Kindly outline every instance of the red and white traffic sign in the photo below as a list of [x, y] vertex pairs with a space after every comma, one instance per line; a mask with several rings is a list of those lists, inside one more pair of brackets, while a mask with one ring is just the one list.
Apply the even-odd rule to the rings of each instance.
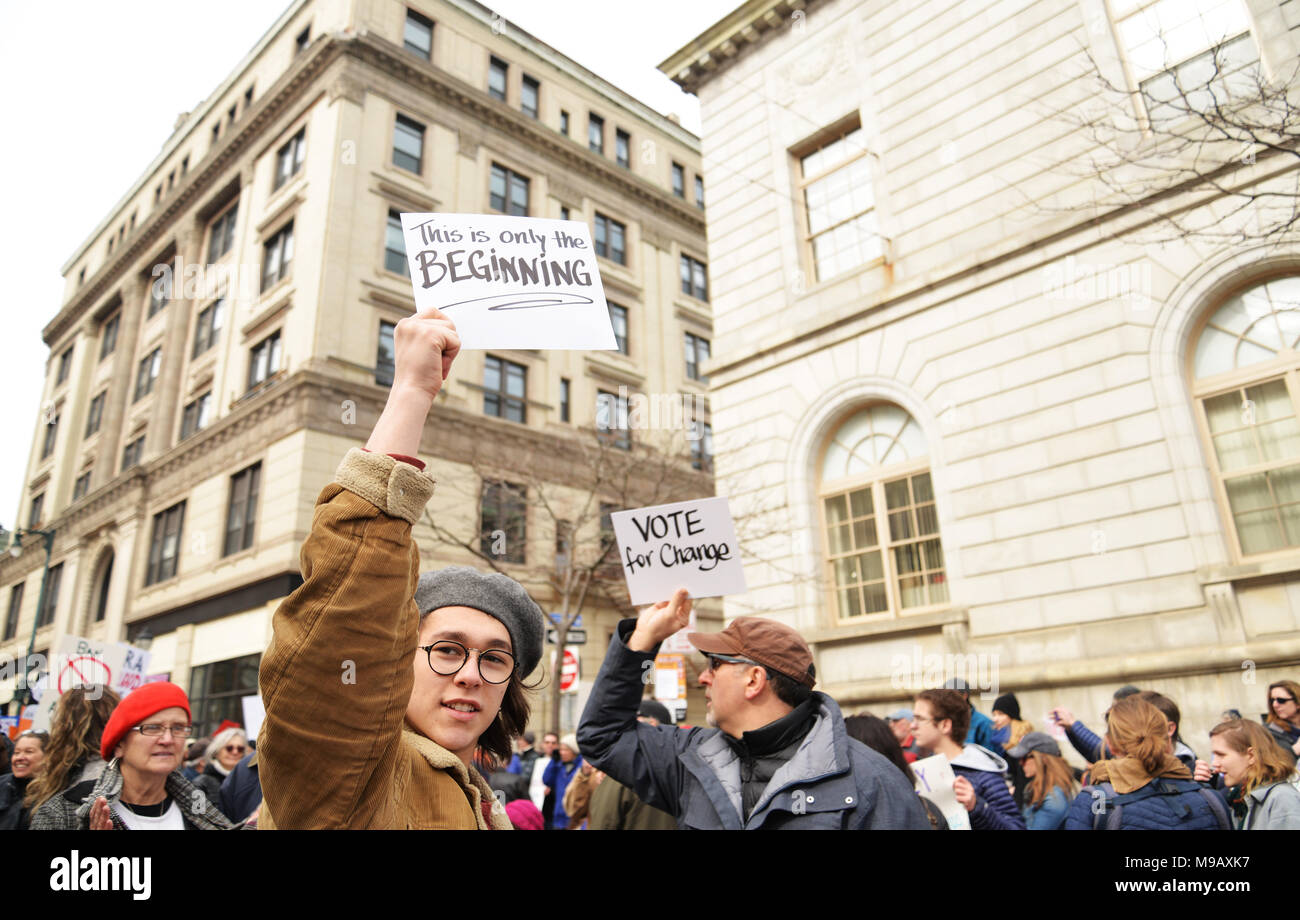
[[560, 679], [560, 688], [562, 692], [568, 692], [577, 688], [580, 668], [578, 654], [566, 647], [563, 653], [563, 660]]

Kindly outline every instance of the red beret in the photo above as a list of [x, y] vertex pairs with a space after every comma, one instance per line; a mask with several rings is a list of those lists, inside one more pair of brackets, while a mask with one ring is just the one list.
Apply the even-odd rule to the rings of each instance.
[[168, 708], [177, 707], [184, 709], [188, 719], [192, 719], [189, 702], [185, 693], [178, 685], [168, 682], [159, 681], [144, 684], [122, 699], [115, 708], [103, 732], [100, 752], [105, 761], [111, 761], [115, 749], [126, 733], [149, 717]]

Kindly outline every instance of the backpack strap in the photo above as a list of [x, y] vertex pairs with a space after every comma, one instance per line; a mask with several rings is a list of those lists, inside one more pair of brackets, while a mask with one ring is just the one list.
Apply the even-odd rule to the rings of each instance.
[[[1119, 829], [1119, 822], [1122, 806], [1116, 804], [1117, 797], [1113, 786], [1109, 781], [1086, 787], [1094, 801], [1091, 807], [1093, 814], [1092, 830], [1114, 830]], [[1103, 804], [1100, 810], [1095, 807], [1095, 801], [1100, 791]]]
[[1198, 790], [1207, 802], [1219, 825], [1221, 830], [1232, 830], [1232, 825], [1231, 817], [1221, 796], [1215, 791], [1201, 786]]

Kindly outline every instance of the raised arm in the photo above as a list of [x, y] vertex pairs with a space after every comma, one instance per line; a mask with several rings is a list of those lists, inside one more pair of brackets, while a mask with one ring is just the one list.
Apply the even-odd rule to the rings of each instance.
[[273, 619], [273, 637], [260, 669], [260, 686], [267, 714], [259, 737], [259, 769], [266, 815], [280, 828], [366, 827], [383, 798], [376, 792], [391, 781], [412, 684], [418, 615], [413, 600], [421, 560], [410, 533], [433, 491], [433, 482], [416, 459], [425, 418], [460, 346], [452, 322], [434, 309], [397, 323], [395, 381], [386, 406], [368, 442], [368, 452], [351, 450], [317, 500], [311, 532], [301, 551], [303, 585], [281, 604]]

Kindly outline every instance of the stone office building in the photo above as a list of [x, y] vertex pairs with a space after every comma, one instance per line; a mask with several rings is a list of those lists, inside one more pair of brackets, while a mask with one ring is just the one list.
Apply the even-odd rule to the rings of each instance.
[[[1129, 682], [1163, 691], [1182, 705], [1185, 738], [1204, 755], [1208, 730], [1230, 706], [1254, 718], [1265, 711], [1268, 682], [1300, 672], [1300, 410], [1300, 241], [1293, 232], [1228, 240], [1147, 223], [1160, 211], [1213, 230], [1240, 199], [1200, 187], [1198, 196], [1115, 199], [1101, 179], [1124, 182], [1124, 174], [1079, 174], [1099, 151], [1079, 125], [1102, 101], [1119, 149], [1139, 150], [1170, 117], [1161, 107], [1176, 79], [1191, 87], [1216, 59], [1231, 71], [1286, 78], [1300, 51], [1300, 4], [1272, 0], [1058, 0], [893, 3], [879, 0], [749, 0], [659, 66], [702, 104], [715, 345], [711, 388], [719, 492], [787, 514], [795, 539], [771, 544], [770, 562], [748, 566], [749, 595], [727, 599], [726, 618], [759, 609], [793, 624], [813, 641], [823, 687], [850, 709], [883, 713], [951, 675], [1018, 694], [1024, 718], [1041, 726], [1051, 705], [1066, 705], [1096, 729], [1114, 689]], [[1294, 163], [1247, 144], [1224, 157], [1232, 177], [1221, 188], [1295, 190]]]
[[[152, 641], [152, 670], [191, 690], [200, 732], [240, 712], [239, 698], [253, 693], [275, 606], [300, 582], [298, 554], [318, 495], [347, 449], [364, 443], [391, 382], [393, 324], [414, 310], [397, 215], [404, 211], [497, 212], [590, 222], [619, 346], [618, 352], [467, 351], [434, 409], [423, 448], [442, 484], [477, 482], [476, 450], [497, 457], [499, 478], [469, 491], [448, 488], [439, 511], [463, 522], [467, 540], [506, 525], [516, 541], [500, 564], [527, 584], [545, 609], [555, 605], [543, 575], [555, 566], [558, 524], [534, 512], [511, 456], [550, 457], [549, 469], [564, 486], [575, 441], [595, 421], [598, 393], [639, 392], [704, 396], [710, 328], [698, 138], [471, 0], [297, 0], [201, 105], [181, 118], [158, 156], [66, 264], [65, 296], [43, 333], [52, 355], [42, 398], [46, 409], [33, 439], [18, 527], [55, 529], [48, 577], [37, 536], [0, 564], [4, 625], [0, 655], [22, 657], [35, 625], [35, 651], [48, 653], [63, 635]], [[583, 617], [592, 652], [582, 656], [583, 673], [593, 676], [618, 610], [597, 604]], [[689, 496], [712, 494], [706, 437], [680, 465]], [[416, 535], [428, 567], [473, 558], [437, 545], [423, 524]], [[640, 432], [621, 432], [618, 448], [648, 450]], [[43, 577], [48, 598], [37, 610]]]

